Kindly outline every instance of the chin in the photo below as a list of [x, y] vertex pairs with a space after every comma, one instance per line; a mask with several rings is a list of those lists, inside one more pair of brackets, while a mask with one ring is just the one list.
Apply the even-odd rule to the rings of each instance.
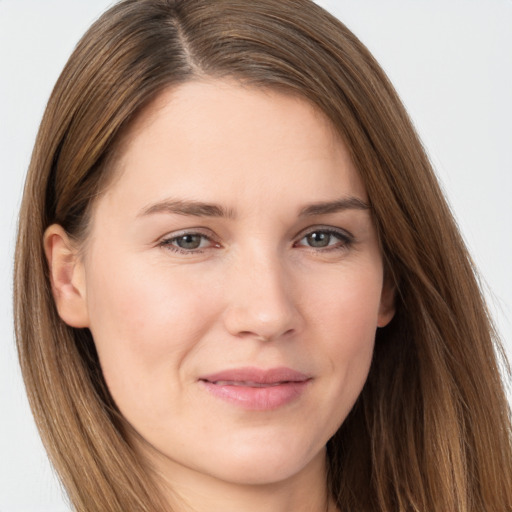
[[290, 446], [288, 442], [282, 442], [277, 446], [271, 443], [237, 447], [233, 446], [229, 454], [224, 456], [221, 464], [216, 463], [211, 471], [212, 476], [224, 481], [244, 485], [269, 485], [283, 482], [309, 470], [321, 468], [325, 468], [326, 446], [312, 452]]

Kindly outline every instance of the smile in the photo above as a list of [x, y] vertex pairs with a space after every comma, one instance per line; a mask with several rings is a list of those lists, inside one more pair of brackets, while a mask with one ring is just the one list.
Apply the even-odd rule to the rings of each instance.
[[287, 368], [276, 368], [268, 370], [263, 370], [255, 368], [240, 368], [220, 372], [200, 378], [199, 381], [204, 388], [215, 397], [239, 407], [250, 410], [260, 411], [277, 409], [297, 400], [303, 395], [312, 379], [309, 375]]
[[216, 381], [211, 383], [219, 386], [235, 386], [250, 387], [261, 388], [268, 387], [272, 387], [284, 384], [289, 383], [288, 381], [271, 383], [261, 383], [249, 381]]

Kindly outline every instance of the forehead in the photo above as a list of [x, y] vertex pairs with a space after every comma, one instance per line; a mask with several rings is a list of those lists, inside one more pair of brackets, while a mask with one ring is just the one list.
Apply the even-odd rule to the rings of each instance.
[[259, 198], [264, 204], [273, 194], [295, 196], [298, 201], [329, 200], [332, 195], [338, 197], [346, 192], [364, 199], [366, 195], [364, 187], [344, 145], [332, 124], [322, 112], [306, 100], [298, 96], [272, 90], [247, 86], [236, 82], [211, 80], [191, 82], [165, 90], [140, 114], [128, 131], [120, 147], [114, 169], [117, 179], [113, 181], [112, 191], [136, 193], [138, 202], [151, 201], [170, 195], [212, 202], [234, 203], [243, 199], [254, 202]]

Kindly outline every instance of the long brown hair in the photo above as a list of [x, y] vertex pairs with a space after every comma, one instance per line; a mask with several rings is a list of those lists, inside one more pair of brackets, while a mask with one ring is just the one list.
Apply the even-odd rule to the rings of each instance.
[[76, 240], [85, 238], [91, 205], [104, 188], [122, 135], [140, 111], [165, 88], [201, 77], [237, 79], [252, 86], [274, 88], [304, 97], [324, 112], [340, 133], [366, 186], [381, 244], [388, 278], [394, 281], [397, 292], [397, 312], [391, 324], [377, 331], [374, 358], [368, 380], [352, 412], [328, 444], [330, 489], [340, 511], [429, 511], [472, 512], [512, 510], [512, 458], [510, 413], [500, 377], [499, 363], [505, 360], [487, 312], [470, 259], [421, 144], [396, 93], [370, 53], [346, 27], [310, 0], [124, 0], [105, 13], [82, 38], [54, 88], [41, 124], [27, 178], [20, 216], [15, 268], [15, 317], [19, 356], [30, 401], [44, 444], [77, 512], [155, 512], [163, 509], [152, 475], [131, 446], [123, 422], [105, 386], [90, 331], [66, 326], [55, 310], [42, 243], [44, 230], [57, 222]]

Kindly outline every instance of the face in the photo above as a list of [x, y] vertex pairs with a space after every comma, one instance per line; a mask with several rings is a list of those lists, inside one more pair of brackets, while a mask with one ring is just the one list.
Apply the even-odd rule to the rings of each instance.
[[325, 117], [303, 99], [228, 82], [192, 82], [164, 92], [137, 121], [125, 143], [111, 184], [96, 203], [83, 258], [73, 267], [73, 284], [78, 298], [70, 309], [75, 316], [66, 318], [66, 305], [58, 307], [67, 323], [90, 327], [106, 381], [118, 408], [146, 443], [142, 449], [157, 455], [162, 471], [203, 475], [230, 482], [263, 483], [287, 479], [324, 460], [324, 446], [344, 420], [361, 391], [369, 370], [377, 326], [384, 326], [392, 316], [392, 294], [383, 283], [382, 260], [363, 185], [343, 145]]

